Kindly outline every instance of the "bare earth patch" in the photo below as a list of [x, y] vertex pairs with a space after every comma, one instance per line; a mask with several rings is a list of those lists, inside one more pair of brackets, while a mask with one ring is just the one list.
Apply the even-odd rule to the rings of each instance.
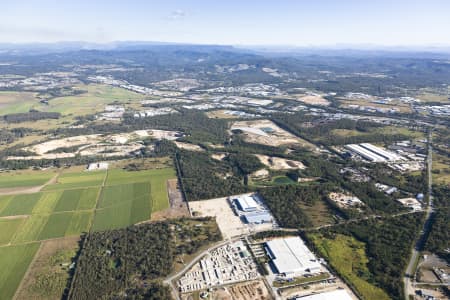
[[176, 141], [175, 144], [176, 144], [178, 148], [192, 151], [196, 151], [199, 152], [204, 151], [204, 149], [197, 145], [188, 143], [180, 142]]
[[290, 160], [278, 157], [273, 157], [265, 155], [255, 154], [255, 155], [260, 161], [262, 163], [268, 167], [273, 170], [295, 169], [303, 169], [307, 168], [303, 165], [303, 163], [299, 161]]
[[284, 145], [297, 144], [311, 149], [315, 149], [314, 145], [282, 129], [275, 124], [269, 120], [253, 120], [249, 121], [239, 121], [232, 123], [231, 130], [241, 130], [246, 142], [253, 143], [271, 146], [279, 146]]
[[319, 95], [308, 95], [304, 96], [301, 96], [297, 97], [297, 100], [306, 104], [314, 105], [327, 106], [331, 103], [330, 102]]

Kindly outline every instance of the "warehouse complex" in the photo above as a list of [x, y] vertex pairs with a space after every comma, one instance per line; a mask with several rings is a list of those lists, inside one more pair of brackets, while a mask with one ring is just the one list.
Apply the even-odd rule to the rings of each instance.
[[385, 150], [379, 147], [373, 145], [369, 143], [363, 143], [361, 144], [350, 144], [345, 146], [345, 148], [357, 154], [367, 160], [373, 162], [387, 162], [400, 161], [405, 160], [403, 157], [397, 154], [390, 151]]
[[265, 247], [268, 255], [276, 272], [281, 275], [287, 277], [296, 277], [311, 274], [316, 274], [321, 272], [321, 264], [315, 256], [306, 246], [302, 240], [298, 237], [290, 237], [288, 238], [278, 239], [267, 241]]
[[240, 217], [242, 221], [248, 224], [254, 224], [254, 225], [266, 223], [273, 223], [274, 219], [270, 212], [263, 202], [263, 200], [256, 194], [245, 194], [232, 197], [230, 197], [230, 203], [233, 208], [234, 212]]

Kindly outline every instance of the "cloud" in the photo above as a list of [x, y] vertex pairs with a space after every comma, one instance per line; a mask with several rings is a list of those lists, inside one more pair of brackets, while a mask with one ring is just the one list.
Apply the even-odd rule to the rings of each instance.
[[188, 14], [184, 11], [180, 9], [174, 11], [173, 10], [169, 16], [169, 19], [174, 20], [179, 20], [184, 19], [187, 15]]

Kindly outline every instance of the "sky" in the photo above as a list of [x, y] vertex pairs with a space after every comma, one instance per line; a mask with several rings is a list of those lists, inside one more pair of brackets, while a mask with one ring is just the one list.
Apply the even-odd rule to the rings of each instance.
[[116, 41], [152, 41], [202, 44], [294, 46], [328, 46], [350, 44], [356, 45], [409, 46], [450, 45], [450, 0], [248, 0], [45, 0], [0, 0], [0, 43], [56, 42], [61, 41], [81, 41], [101, 43]]

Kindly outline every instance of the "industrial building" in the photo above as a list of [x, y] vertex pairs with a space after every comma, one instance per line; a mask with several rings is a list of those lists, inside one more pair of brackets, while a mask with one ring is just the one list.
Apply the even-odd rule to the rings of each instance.
[[353, 299], [347, 291], [343, 289], [337, 289], [339, 290], [335, 290], [327, 292], [299, 297], [295, 298], [295, 300], [351, 300]]
[[235, 202], [239, 209], [245, 212], [250, 212], [258, 210], [259, 206], [258, 204], [253, 197], [254, 196], [247, 195], [245, 195], [238, 198], [232, 200]]
[[386, 159], [362, 147], [358, 145], [354, 144], [349, 144], [344, 147], [356, 153], [362, 157], [372, 162], [382, 162], [386, 161]]
[[405, 198], [397, 199], [397, 201], [401, 203], [404, 206], [410, 208], [415, 211], [423, 209], [422, 208], [421, 204], [417, 199], [410, 197], [412, 198]]
[[345, 146], [345, 148], [359, 155], [365, 159], [372, 162], [387, 162], [400, 161], [405, 160], [405, 158], [395, 153], [385, 150], [381, 148], [368, 143], [362, 143], [360, 144], [350, 144]]
[[244, 215], [244, 219], [246, 223], [253, 224], [271, 223], [273, 221], [273, 217], [272, 216], [269, 212], [265, 211], [261, 211], [259, 212], [254, 212], [247, 214]]
[[311, 274], [316, 274], [321, 272], [321, 265], [315, 255], [310, 251], [299, 237], [288, 237], [290, 238], [277, 239], [266, 242], [265, 246], [267, 254], [270, 258], [273, 266], [277, 273], [283, 276], [291, 278]]
[[388, 151], [385, 150], [381, 148], [368, 143], [361, 143], [360, 146], [384, 158], [389, 161], [395, 161], [402, 160], [404, 159], [400, 156], [392, 152]]

